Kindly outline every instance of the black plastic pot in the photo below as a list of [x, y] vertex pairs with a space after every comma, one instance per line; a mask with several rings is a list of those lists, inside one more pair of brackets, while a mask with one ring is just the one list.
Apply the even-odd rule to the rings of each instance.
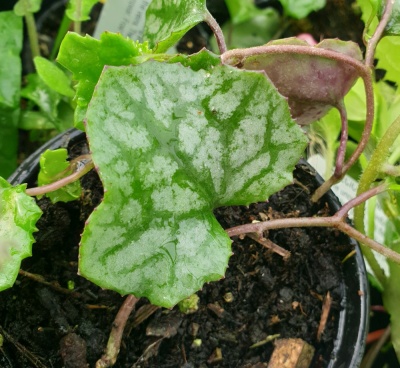
[[[338, 329], [336, 339], [329, 363], [326, 367], [333, 368], [355, 368], [359, 367], [364, 352], [365, 344], [365, 339], [368, 329], [368, 310], [369, 306], [368, 285], [364, 262], [359, 248], [355, 241], [352, 240], [356, 250], [356, 255], [345, 262], [343, 266], [344, 280], [342, 284], [342, 309], [339, 316]], [[86, 138], [85, 133], [72, 129], [64, 133], [59, 135], [51, 140], [22, 163], [16, 172], [8, 179], [11, 184], [27, 183], [33, 184], [35, 182], [39, 167], [39, 160], [41, 153], [47, 149], [56, 149], [62, 147], [70, 147]], [[330, 191], [324, 199], [330, 204], [331, 208], [334, 212], [339, 209], [340, 204], [336, 196]], [[301, 161], [299, 165], [306, 166], [306, 170], [311, 171], [320, 185], [323, 180], [307, 162]]]

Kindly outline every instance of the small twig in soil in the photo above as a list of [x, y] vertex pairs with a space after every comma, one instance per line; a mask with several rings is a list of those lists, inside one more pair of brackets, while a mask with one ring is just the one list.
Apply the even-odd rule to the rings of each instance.
[[258, 234], [252, 233], [248, 233], [250, 234], [246, 234], [246, 236], [254, 240], [260, 244], [281, 256], [286, 260], [290, 257], [291, 253], [268, 239], [260, 237]]
[[135, 328], [143, 322], [158, 310], [160, 307], [150, 304], [146, 304], [137, 310], [133, 321], [132, 328]]
[[83, 298], [83, 295], [78, 292], [61, 287], [58, 283], [52, 282], [48, 282], [42, 275], [36, 274], [31, 273], [20, 269], [19, 274], [41, 284], [48, 286], [58, 292], [69, 295], [79, 298]]
[[264, 339], [250, 346], [250, 350], [251, 349], [257, 348], [266, 344], [273, 341], [274, 340], [280, 337], [280, 334], [276, 334], [274, 335], [270, 335], [268, 336]]
[[127, 321], [138, 300], [140, 300], [133, 295], [128, 295], [120, 308], [112, 325], [111, 331], [107, 345], [105, 354], [96, 362], [96, 368], [104, 368], [113, 366], [115, 364], [120, 349], [123, 331]]
[[319, 326], [317, 332], [317, 341], [320, 342], [321, 338], [326, 326], [331, 308], [332, 302], [331, 295], [330, 297], [330, 292], [328, 291], [323, 303], [322, 307], [322, 311]]
[[37, 368], [47, 368], [46, 365], [41, 362], [40, 358], [36, 356], [30, 351], [20, 343], [17, 341], [0, 326], [0, 334], [4, 336], [4, 338], [14, 345], [19, 352], [24, 356]]

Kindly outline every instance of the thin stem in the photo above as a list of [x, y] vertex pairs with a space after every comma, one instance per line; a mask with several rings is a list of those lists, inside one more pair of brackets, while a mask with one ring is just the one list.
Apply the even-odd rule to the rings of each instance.
[[78, 180], [87, 173], [94, 167], [93, 160], [86, 158], [84, 162], [80, 162], [81, 165], [76, 172], [51, 184], [40, 186], [41, 187], [30, 188], [26, 190], [26, 194], [30, 196], [34, 196], [43, 195], [47, 193], [52, 192], [61, 188], [69, 184]]
[[136, 304], [139, 299], [132, 295], [128, 295], [119, 310], [113, 323], [106, 350], [105, 354], [96, 363], [96, 368], [103, 368], [110, 367], [114, 365], [117, 359], [120, 348], [122, 337], [123, 332], [127, 321], [130, 315]]
[[243, 49], [238, 49], [230, 50], [221, 55], [221, 61], [226, 64], [233, 65], [240, 65], [248, 57], [263, 54], [291, 54], [296, 55], [300, 54], [304, 55], [317, 56], [324, 58], [329, 59], [348, 64], [349, 65], [356, 69], [360, 76], [364, 78], [365, 76], [370, 75], [370, 69], [367, 67], [360, 61], [350, 56], [331, 50], [308, 46], [290, 45], [266, 45], [264, 46], [260, 46]]
[[390, 259], [400, 264], [400, 254], [392, 250], [377, 242], [351, 226], [346, 221], [346, 216], [349, 210], [356, 206], [360, 207], [368, 199], [377, 194], [382, 192], [387, 189], [387, 185], [381, 185], [363, 193], [346, 203], [335, 215], [328, 217], [312, 217], [296, 218], [278, 219], [262, 222], [247, 224], [234, 227], [226, 230], [229, 237], [251, 233], [261, 233], [267, 230], [283, 228], [304, 227], [331, 227], [339, 230], [363, 244], [372, 249]]
[[355, 207], [359, 205], [363, 204], [369, 199], [387, 190], [388, 188], [386, 184], [384, 183], [358, 195], [358, 196], [352, 199], [346, 203], [336, 212], [335, 216], [339, 217], [344, 219], [347, 215], [350, 210]]
[[382, 165], [381, 172], [387, 175], [396, 177], [400, 176], [400, 166], [398, 165], [393, 165], [386, 163]]
[[374, 95], [373, 88], [372, 75], [370, 70], [368, 67], [368, 71], [361, 75], [363, 79], [366, 97], [366, 104], [367, 108], [366, 113], [366, 121], [362, 135], [359, 143], [357, 147], [349, 159], [344, 165], [341, 173], [339, 176], [335, 171], [334, 175], [326, 181], [316, 190], [311, 199], [313, 202], [317, 202], [331, 187], [333, 185], [340, 181], [351, 167], [359, 158], [363, 152], [369, 140], [372, 129], [374, 117]]
[[32, 59], [38, 56], [40, 56], [40, 52], [38, 36], [34, 17], [32, 13], [27, 13], [24, 17], [26, 23], [29, 41], [32, 55]]
[[[82, 0], [77, 0], [75, 5], [77, 10], [78, 14], [76, 14], [76, 18], [80, 19], [81, 18], [82, 8]], [[80, 34], [81, 34], [81, 21], [74, 21], [74, 26], [73, 24], [74, 31], [75, 33]]]
[[271, 241], [271, 240], [260, 237], [258, 234], [249, 233], [245, 235], [254, 240], [265, 247], [276, 253], [281, 256], [285, 259], [289, 258], [291, 253], [290, 252]]
[[207, 9], [206, 14], [205, 22], [209, 25], [214, 34], [221, 54], [225, 53], [227, 50], [225, 39], [222, 31], [219, 25], [209, 11]]
[[374, 344], [373, 345], [365, 355], [361, 363], [361, 364], [360, 368], [370, 368], [372, 367], [374, 363], [376, 358], [380, 352], [382, 348], [386, 343], [389, 339], [391, 333], [390, 324], [385, 330], [384, 332], [378, 341]]
[[336, 159], [335, 177], [340, 177], [342, 173], [345, 157], [346, 149], [348, 138], [348, 127], [347, 112], [343, 100], [339, 102], [337, 107], [338, 111], [339, 111], [342, 125], [340, 142]]
[[374, 61], [374, 56], [377, 44], [381, 38], [390, 18], [392, 11], [393, 5], [395, 0], [387, 0], [386, 3], [385, 8], [380, 21], [373, 35], [367, 44], [365, 60], [365, 65], [373, 69]]

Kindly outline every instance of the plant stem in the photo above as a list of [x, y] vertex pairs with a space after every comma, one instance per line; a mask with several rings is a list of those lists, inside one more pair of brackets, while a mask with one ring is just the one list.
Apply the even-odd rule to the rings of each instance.
[[72, 174], [53, 183], [45, 185], [38, 187], [26, 189], [26, 194], [30, 196], [34, 196], [43, 195], [47, 193], [52, 192], [61, 188], [69, 184], [78, 180], [87, 173], [94, 167], [93, 160], [86, 158], [85, 162], [81, 162], [82, 167], [79, 167], [77, 171]]
[[29, 41], [32, 55], [32, 59], [38, 56], [40, 56], [40, 52], [38, 36], [34, 17], [32, 13], [27, 13], [24, 17], [26, 23]]
[[346, 147], [348, 139], [348, 127], [347, 112], [343, 100], [341, 100], [338, 105], [337, 108], [340, 114], [341, 121], [342, 125], [340, 143], [337, 154], [336, 161], [335, 176], [340, 177], [341, 173], [342, 174], [345, 157]]
[[349, 211], [357, 206], [365, 204], [366, 201], [371, 198], [381, 193], [382, 193], [388, 189], [387, 185], [385, 183], [380, 185], [361, 193], [356, 197], [352, 199], [346, 203], [336, 212], [335, 216], [337, 216], [343, 219], [346, 217]]
[[313, 217], [295, 218], [279, 219], [237, 226], [226, 230], [229, 237], [250, 233], [256, 233], [260, 234], [266, 230], [283, 228], [304, 227], [331, 227], [339, 230], [363, 244], [392, 260], [400, 264], [400, 254], [390, 249], [370, 238], [363, 233], [350, 226], [346, 221], [347, 214], [350, 209], [364, 204], [366, 200], [377, 194], [381, 193], [388, 188], [385, 184], [371, 189], [353, 199], [348, 202], [332, 216], [328, 217]]
[[365, 65], [373, 69], [374, 63], [374, 56], [377, 44], [381, 38], [389, 20], [392, 12], [393, 5], [395, 0], [386, 0], [385, 8], [380, 21], [373, 35], [369, 41], [366, 48]]
[[139, 299], [132, 295], [128, 295], [119, 310], [113, 323], [106, 350], [105, 354], [96, 363], [96, 368], [104, 368], [113, 366], [115, 364], [119, 352], [124, 328], [129, 317], [136, 304]]
[[[78, 14], [74, 15], [77, 16], [75, 17], [79, 19], [81, 18], [82, 10], [82, 0], [77, 0], [75, 5], [77, 10]], [[74, 32], [80, 35], [81, 33], [81, 21], [74, 21], [74, 26], [73, 24]]]
[[[252, 47], [244, 49], [237, 49], [226, 51], [221, 57], [221, 61], [230, 65], [239, 65], [248, 57], [263, 54], [289, 54], [298, 55], [300, 54], [305, 55], [316, 56], [341, 62], [349, 65], [356, 69], [360, 76], [363, 77], [370, 74], [370, 69], [360, 61], [350, 56], [334, 51], [317, 47], [293, 45], [267, 45], [263, 46]], [[234, 60], [235, 64], [232, 64], [232, 60]]]
[[225, 39], [222, 31], [219, 25], [216, 21], [215, 19], [207, 9], [206, 12], [206, 16], [205, 21], [209, 26], [213, 32], [214, 34], [221, 54], [225, 53], [227, 50]]
[[[392, 145], [400, 134], [400, 116], [395, 119], [395, 120], [389, 127], [377, 145], [367, 166], [360, 177], [357, 193], [362, 193], [368, 190], [377, 178], [389, 155]], [[377, 278], [384, 285], [386, 278], [371, 250], [362, 246], [363, 253]], [[365, 204], [361, 203], [354, 211], [354, 224], [356, 229], [361, 233], [365, 233], [364, 219], [365, 213]]]
[[344, 165], [341, 173], [340, 174], [336, 172], [316, 190], [311, 199], [313, 202], [317, 202], [331, 187], [333, 185], [340, 181], [351, 167], [359, 158], [363, 152], [368, 142], [372, 129], [374, 117], [374, 95], [373, 88], [372, 75], [371, 71], [368, 67], [366, 71], [364, 68], [365, 73], [361, 75], [363, 79], [366, 96], [366, 121], [362, 135], [359, 143], [357, 147], [349, 159]]

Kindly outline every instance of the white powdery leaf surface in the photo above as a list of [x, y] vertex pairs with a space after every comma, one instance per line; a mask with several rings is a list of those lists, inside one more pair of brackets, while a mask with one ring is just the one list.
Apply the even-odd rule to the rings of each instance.
[[[97, 167], [105, 189], [104, 200], [90, 217], [82, 238], [80, 250], [80, 270], [83, 275], [101, 286], [113, 289], [123, 294], [132, 293], [138, 297], [145, 296], [155, 304], [169, 307], [198, 290], [206, 282], [222, 278], [230, 253], [230, 240], [211, 212], [216, 206], [233, 204], [240, 205], [266, 199], [269, 195], [290, 182], [292, 170], [307, 143], [301, 130], [291, 119], [286, 102], [262, 74], [238, 70], [227, 66], [218, 66], [210, 71], [194, 71], [179, 64], [167, 64], [150, 61], [137, 66], [125, 67], [110, 67], [104, 71], [87, 113], [87, 130], [93, 159]], [[118, 96], [117, 101], [108, 101], [109, 96]]]

